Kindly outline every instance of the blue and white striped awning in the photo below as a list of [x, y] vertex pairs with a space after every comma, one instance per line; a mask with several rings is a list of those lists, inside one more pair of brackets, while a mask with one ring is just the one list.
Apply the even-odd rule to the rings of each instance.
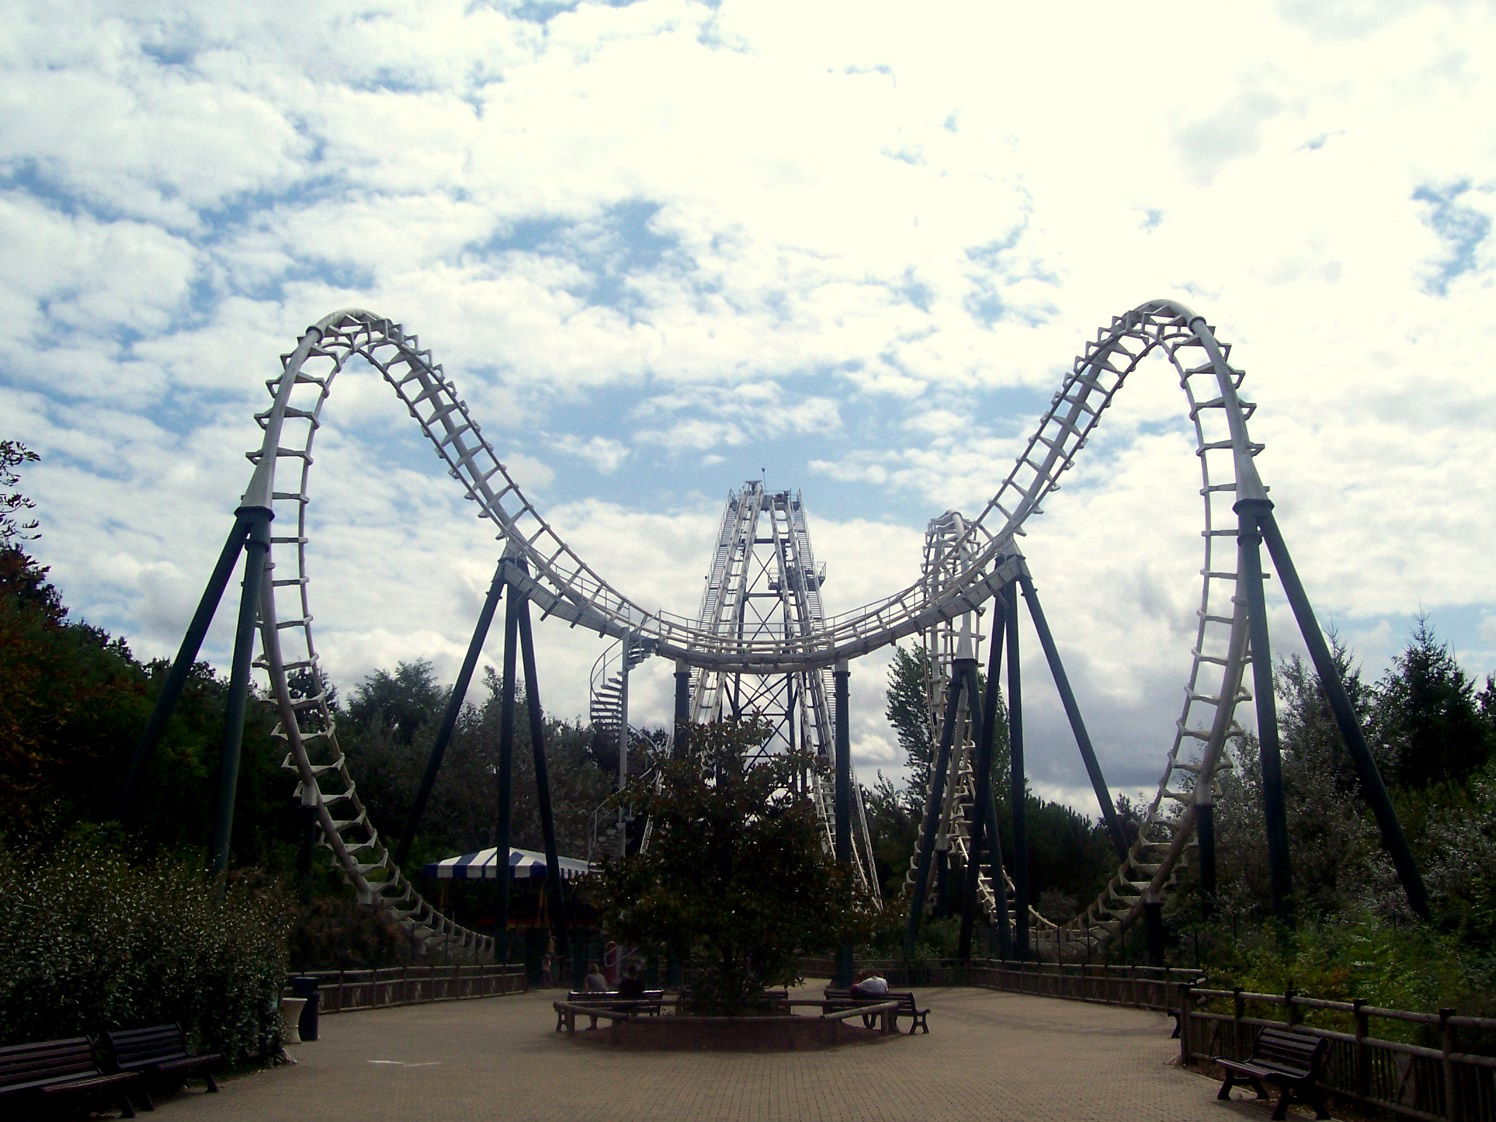
[[[497, 879], [497, 848], [489, 848], [427, 864], [423, 869], [423, 875], [428, 878], [447, 879]], [[543, 853], [510, 847], [509, 853], [510, 879], [544, 879], [546, 875], [546, 859]], [[588, 874], [589, 868], [587, 861], [561, 856], [559, 860], [563, 879], [572, 880]]]

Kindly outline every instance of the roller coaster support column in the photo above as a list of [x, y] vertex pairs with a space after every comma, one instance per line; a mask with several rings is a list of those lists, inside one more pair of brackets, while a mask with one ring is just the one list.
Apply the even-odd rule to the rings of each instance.
[[1239, 569], [1247, 600], [1251, 660], [1263, 794], [1263, 807], [1274, 915], [1286, 929], [1294, 926], [1293, 889], [1278, 727], [1260, 551], [1262, 540], [1260, 521], [1263, 514], [1271, 511], [1271, 503], [1265, 498], [1247, 498], [1234, 505], [1239, 518], [1238, 539]]
[[1004, 632], [1008, 662], [1007, 670], [1010, 760], [1010, 810], [1014, 839], [1013, 867], [1015, 928], [1013, 953], [1020, 960], [1029, 957], [1029, 910], [1028, 845], [1026, 827], [1026, 800], [1027, 796], [1022, 709], [1021, 671], [1016, 590], [1010, 583], [999, 596], [1003, 611]]
[[[620, 724], [617, 743], [617, 766], [616, 789], [621, 795], [627, 784], [628, 764], [628, 753], [631, 737], [629, 718], [629, 659], [635, 636], [630, 632], [623, 637], [621, 651], [621, 672], [619, 692], [619, 718]], [[628, 815], [621, 796], [618, 802], [616, 823], [618, 843], [618, 856], [621, 860], [627, 856], [628, 839], [627, 835]]]
[[1362, 791], [1377, 820], [1383, 845], [1392, 859], [1412, 911], [1421, 918], [1428, 918], [1428, 903], [1424, 884], [1379, 772], [1368, 747], [1343, 682], [1313, 612], [1269, 505], [1267, 509], [1258, 513], [1258, 523], [1270, 555], [1354, 765]]
[[930, 871], [937, 831], [943, 806], [945, 786], [965, 677], [964, 664], [976, 664], [968, 636], [963, 636], [953, 664], [952, 675], [947, 687], [946, 705], [937, 755], [931, 770], [929, 790], [904, 942], [904, 956], [912, 958], [929, 885]]
[[[849, 682], [850, 672], [847, 659], [836, 661], [833, 672], [833, 688], [835, 755], [834, 795], [835, 813], [834, 856], [838, 866], [847, 874], [849, 883], [852, 878], [852, 844], [851, 825], [852, 803], [850, 752]], [[843, 988], [851, 986], [853, 948], [849, 941], [843, 941], [837, 949], [835, 986]]]
[[672, 757], [679, 758], [685, 755], [689, 749], [690, 711], [690, 668], [684, 661], [677, 661], [674, 674], [675, 680], [674, 713], [674, 735], [672, 749]]
[[974, 659], [970, 667], [967, 688], [969, 702], [982, 697], [980, 719], [973, 704], [973, 730], [976, 748], [973, 781], [974, 796], [970, 832], [971, 844], [965, 874], [958, 956], [963, 962], [969, 962], [980, 878], [982, 849], [985, 840], [990, 858], [991, 878], [995, 900], [999, 957], [1006, 960], [1012, 953], [1001, 857], [1001, 844], [991, 783], [992, 760], [995, 735], [997, 679], [1001, 666], [1001, 647], [1003, 640], [1003, 618], [1001, 598], [997, 598], [993, 612], [986, 693], [978, 689]]
[[170, 670], [163, 685], [145, 729], [133, 755], [120, 793], [118, 811], [121, 821], [129, 821], [144, 771], [177, 704], [245, 543], [248, 525], [243, 514], [238, 513]]
[[[526, 689], [527, 710], [537, 788], [537, 798], [547, 865], [547, 890], [551, 905], [552, 923], [557, 949], [567, 947], [566, 904], [554, 819], [545, 748], [544, 720], [539, 691], [528, 599], [511, 588], [511, 609], [517, 607], [519, 612], [518, 634]], [[525, 573], [528, 567], [522, 558], [514, 562], [519, 572]]]
[[402, 868], [408, 859], [410, 849], [460, 714], [478, 658], [488, 635], [496, 608], [505, 586], [505, 566], [510, 562], [502, 556], [497, 565], [464, 659], [454, 684], [418, 790], [409, 813], [405, 831], [396, 850], [395, 863]]
[[1099, 803], [1102, 818], [1106, 825], [1119, 860], [1127, 860], [1128, 846], [1125, 833], [1118, 818], [1076, 700], [1037, 596], [1032, 580], [1025, 567], [1018, 578], [1041, 644]]
[[998, 684], [1002, 668], [1003, 645], [1006, 639], [1006, 607], [1002, 596], [994, 599], [994, 610], [989, 647], [989, 658], [987, 675], [988, 691], [983, 697], [982, 723], [988, 746], [988, 773], [985, 787], [987, 807], [986, 830], [988, 843], [989, 877], [992, 883], [997, 913], [997, 937], [999, 956], [1006, 960], [1012, 956], [1012, 937], [1009, 918], [1009, 905], [999, 823], [994, 792], [991, 783], [991, 771], [997, 733], [997, 712], [1000, 693]]
[[1149, 890], [1144, 899], [1144, 913], [1147, 957], [1150, 966], [1161, 967], [1165, 965], [1165, 951], [1164, 928], [1162, 916], [1162, 898], [1156, 893]]
[[270, 543], [270, 522], [274, 513], [267, 507], [242, 505], [235, 515], [245, 526], [245, 564], [229, 687], [219, 778], [219, 792], [209, 866], [211, 875], [221, 877], [227, 870], [243, 738], [243, 728], [250, 683], [255, 635]]
[[512, 767], [515, 724], [517, 657], [517, 638], [520, 612], [519, 605], [524, 599], [511, 589], [506, 608], [503, 662], [503, 689], [501, 704], [496, 845], [497, 898], [495, 904], [494, 948], [496, 965], [506, 965], [509, 957], [508, 926], [510, 891], [510, 874], [509, 853], [511, 841], [513, 771]]
[[1195, 826], [1198, 849], [1199, 877], [1202, 896], [1202, 911], [1206, 919], [1213, 915], [1218, 893], [1218, 878], [1216, 856], [1216, 840], [1213, 810], [1213, 797], [1207, 788], [1200, 792], [1195, 805]]

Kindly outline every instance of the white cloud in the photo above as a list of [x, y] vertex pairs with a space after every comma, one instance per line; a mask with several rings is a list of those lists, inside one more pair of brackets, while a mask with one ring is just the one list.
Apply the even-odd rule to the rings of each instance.
[[155, 331], [164, 328], [185, 298], [195, 270], [194, 247], [169, 232], [136, 221], [100, 221], [87, 216], [70, 216], [13, 190], [0, 196], [0, 236], [8, 248], [0, 267], [0, 308], [6, 313], [11, 335], [38, 344], [53, 335], [71, 337], [114, 334], [123, 330]]
[[[1496, 103], [1496, 15], [1472, 4], [1247, 5], [1208, 15], [1176, 2], [1129, 22], [1101, 4], [1015, 10], [962, 2], [918, 13], [887, 3], [584, 3], [544, 20], [454, 1], [303, 5], [186, 4], [144, 17], [131, 4], [12, 8], [0, 52], [0, 224], [7, 422], [47, 457], [28, 478], [43, 506], [42, 554], [78, 612], [164, 654], [227, 528], [269, 376], [305, 326], [336, 306], [365, 306], [421, 332], [501, 454], [586, 558], [640, 602], [693, 614], [723, 484], [766, 467], [805, 490], [831, 611], [844, 611], [913, 581], [925, 516], [951, 506], [974, 512], [1008, 471], [1043, 403], [1095, 328], [1146, 298], [1174, 295], [1212, 318], [1262, 407], [1250, 424], [1285, 535], [1323, 618], [1348, 621], [1357, 642], [1385, 646], [1420, 603], [1480, 619], [1459, 650], [1490, 649], [1496, 411], [1483, 358], [1496, 347], [1496, 241], [1480, 223], [1496, 217], [1496, 137], [1468, 126], [1469, 106]], [[1188, 657], [1201, 553], [1197, 463], [1178, 437], [1183, 401], [1168, 370], [1140, 369], [1024, 543], [1104, 757], [1131, 776], [1160, 770]], [[314, 474], [317, 634], [346, 687], [376, 665], [424, 653], [453, 670], [498, 549], [376, 379], [350, 369], [328, 406]], [[548, 705], [581, 713], [595, 638], [540, 627]], [[1036, 784], [1089, 799], [1058, 710], [1035, 685]], [[876, 658], [856, 670], [858, 764], [893, 765]], [[1456, 231], [1428, 195], [1456, 199], [1467, 224]], [[639, 695], [668, 712], [668, 669]]]
[[592, 437], [584, 440], [568, 433], [552, 441], [554, 447], [563, 452], [577, 457], [590, 464], [600, 472], [606, 474], [616, 471], [630, 453], [626, 444], [606, 437]]

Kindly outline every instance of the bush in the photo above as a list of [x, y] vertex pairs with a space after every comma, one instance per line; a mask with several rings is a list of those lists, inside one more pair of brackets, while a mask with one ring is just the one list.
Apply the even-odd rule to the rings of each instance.
[[[1421, 923], [1395, 924], [1369, 913], [1305, 921], [1291, 937], [1279, 939], [1270, 928], [1259, 929], [1236, 940], [1216, 940], [1216, 955], [1206, 963], [1213, 987], [1239, 987], [1250, 992], [1281, 993], [1288, 989], [1315, 998], [1340, 1001], [1361, 999], [1374, 1006], [1424, 1013], [1448, 1006], [1465, 1015], [1491, 1016], [1489, 963], [1451, 937]], [[1415, 1026], [1380, 1020], [1375, 1027], [1376, 1034], [1391, 1039], [1415, 1040], [1420, 1036]], [[1349, 1018], [1316, 1010], [1305, 1017], [1308, 1022], [1325, 1027], [1349, 1029]]]
[[71, 838], [43, 852], [19, 852], [0, 843], [0, 895], [8, 904], [0, 916], [0, 1045], [166, 1022], [179, 1021], [198, 1047], [224, 1053], [232, 1065], [277, 1054], [280, 1046], [276, 1000], [286, 972], [290, 909], [280, 887], [238, 879], [222, 894], [193, 861], [166, 857], [137, 866], [95, 838]]

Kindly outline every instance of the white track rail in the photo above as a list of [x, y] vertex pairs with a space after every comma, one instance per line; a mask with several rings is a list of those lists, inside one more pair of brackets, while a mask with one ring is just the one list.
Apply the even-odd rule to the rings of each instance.
[[1162, 892], [1183, 854], [1193, 822], [1194, 790], [1210, 780], [1234, 723], [1247, 653], [1244, 607], [1236, 603], [1235, 500], [1263, 495], [1245, 425], [1252, 408], [1238, 398], [1241, 376], [1203, 318], [1176, 303], [1160, 299], [1115, 318], [1079, 356], [1017, 462], [969, 530], [962, 554], [971, 558], [958, 575], [934, 588], [922, 580], [873, 603], [828, 619], [814, 633], [776, 638], [731, 636], [701, 630], [696, 620], [640, 606], [610, 585], [559, 537], [512, 479], [445, 374], [399, 325], [365, 310], [336, 311], [308, 329], [268, 386], [274, 402], [258, 419], [266, 431], [243, 506], [268, 508], [276, 514], [262, 623], [263, 657], [281, 713], [281, 728], [308, 801], [317, 803], [329, 844], [362, 897], [389, 901], [418, 932], [479, 949], [483, 938], [454, 927], [405, 884], [368, 822], [337, 745], [335, 724], [321, 694], [308, 591], [306, 514], [313, 443], [333, 380], [352, 360], [369, 364], [390, 384], [468, 497], [495, 525], [509, 550], [530, 564], [519, 586], [541, 612], [619, 639], [631, 633], [655, 641], [657, 654], [698, 668], [756, 673], [826, 668], [966, 613], [985, 602], [1015, 575], [1012, 541], [1069, 468], [1127, 377], [1150, 352], [1159, 351], [1173, 365], [1184, 391], [1203, 477], [1205, 555], [1198, 629], [1184, 705], [1139, 841], [1107, 891], [1075, 926], [1081, 939], [1105, 938], [1140, 914], [1145, 897]]

